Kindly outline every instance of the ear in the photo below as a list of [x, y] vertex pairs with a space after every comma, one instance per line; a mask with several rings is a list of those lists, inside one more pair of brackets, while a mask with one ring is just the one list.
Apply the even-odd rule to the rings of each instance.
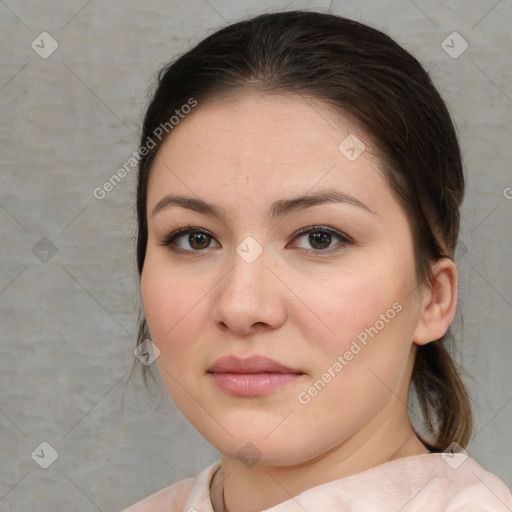
[[448, 258], [444, 258], [432, 264], [432, 268], [433, 280], [431, 288], [427, 288], [422, 292], [421, 307], [417, 326], [414, 333], [413, 341], [418, 345], [424, 345], [430, 342], [441, 338], [446, 332], [453, 321], [456, 313], [457, 301], [457, 293], [458, 277], [456, 264]]

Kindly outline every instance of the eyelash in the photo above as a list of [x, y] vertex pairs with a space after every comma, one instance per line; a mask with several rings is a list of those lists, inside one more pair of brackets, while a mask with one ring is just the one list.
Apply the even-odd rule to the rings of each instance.
[[[353, 242], [351, 239], [343, 233], [328, 226], [315, 225], [302, 228], [293, 234], [293, 240], [302, 236], [312, 233], [326, 233], [336, 237], [341, 241], [333, 246], [326, 249], [307, 249], [299, 248], [299, 249], [308, 253], [329, 253], [342, 249], [340, 248]], [[201, 249], [190, 249], [190, 250], [175, 248], [172, 247], [173, 243], [179, 238], [188, 234], [202, 234], [213, 239], [215, 238], [209, 232], [201, 228], [193, 227], [189, 225], [189, 226], [178, 229], [170, 233], [160, 244], [160, 245], [168, 247], [172, 252], [191, 253], [198, 253], [209, 248]]]

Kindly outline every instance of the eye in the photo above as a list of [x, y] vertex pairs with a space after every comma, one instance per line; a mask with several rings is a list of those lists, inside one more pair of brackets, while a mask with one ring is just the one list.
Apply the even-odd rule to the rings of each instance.
[[189, 226], [187, 227], [181, 228], [171, 233], [164, 239], [160, 245], [168, 246], [173, 250], [189, 252], [196, 252], [201, 250], [210, 248], [210, 243], [215, 240], [211, 234], [204, 230]]
[[[335, 229], [327, 226], [311, 226], [302, 228], [293, 235], [293, 240], [304, 240], [303, 244], [297, 246], [301, 249], [311, 252], [330, 252], [352, 242], [347, 236]], [[162, 241], [160, 245], [167, 246], [172, 250], [178, 252], [198, 252], [202, 250], [212, 248], [211, 243], [213, 241], [218, 244], [213, 247], [221, 247], [212, 235], [203, 229], [188, 226], [179, 229], [171, 233]], [[338, 240], [338, 243], [332, 243]]]
[[[334, 229], [327, 226], [312, 226], [308, 227], [302, 228], [295, 234], [294, 240], [304, 239], [304, 244], [298, 247], [312, 252], [330, 252], [331, 249], [337, 249], [337, 246], [343, 246], [348, 244], [352, 241], [347, 236], [337, 230]], [[331, 245], [331, 243], [336, 241], [337, 238], [338, 244]]]

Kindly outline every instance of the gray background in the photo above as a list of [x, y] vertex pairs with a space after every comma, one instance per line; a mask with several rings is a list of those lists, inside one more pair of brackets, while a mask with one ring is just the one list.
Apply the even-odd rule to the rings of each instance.
[[[141, 117], [158, 67], [225, 23], [268, 10], [306, 8], [341, 13], [384, 30], [415, 55], [430, 72], [447, 103], [458, 126], [468, 180], [459, 249], [461, 308], [465, 322], [455, 328], [475, 405], [476, 435], [468, 449], [470, 455], [512, 487], [512, 390], [510, 384], [512, 312], [511, 232], [512, 188], [512, 65], [511, 52], [512, 1], [390, 1], [242, 2], [234, 0], [54, 1], [0, 0], [0, 145], [1, 151], [0, 206], [1, 257], [0, 274], [1, 343], [0, 348], [0, 511], [117, 511], [152, 492], [203, 469], [218, 458], [218, 453], [191, 428], [161, 388], [144, 389], [139, 371], [131, 378], [138, 298], [134, 251], [134, 211], [135, 169], [101, 201], [92, 195], [137, 149]], [[41, 469], [30, 454], [45, 440], [58, 452], [58, 459], [47, 469]], [[30, 45], [45, 30], [58, 42], [58, 50], [44, 60]], [[447, 54], [440, 43], [456, 30], [470, 45], [457, 59]]]

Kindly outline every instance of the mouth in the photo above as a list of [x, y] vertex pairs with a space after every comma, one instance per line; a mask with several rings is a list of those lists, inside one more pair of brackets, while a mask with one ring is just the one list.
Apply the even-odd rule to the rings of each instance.
[[234, 356], [229, 356], [218, 359], [207, 371], [216, 385], [226, 393], [236, 396], [259, 396], [267, 394], [283, 386], [295, 382], [304, 375], [303, 371], [290, 368], [272, 359], [262, 356], [252, 356], [245, 359], [241, 359]]

